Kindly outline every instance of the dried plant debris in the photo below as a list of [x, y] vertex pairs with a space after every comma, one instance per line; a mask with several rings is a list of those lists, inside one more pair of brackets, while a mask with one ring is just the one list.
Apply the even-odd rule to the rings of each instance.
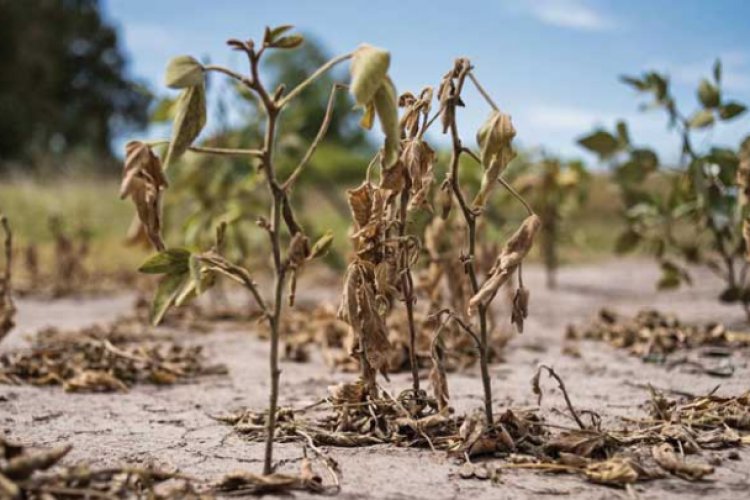
[[0, 383], [10, 384], [59, 385], [69, 392], [104, 392], [127, 391], [133, 384], [146, 383], [162, 385], [186, 381], [199, 376], [223, 374], [227, 373], [226, 366], [208, 364], [200, 346], [183, 346], [168, 340], [150, 335], [140, 321], [126, 318], [104, 326], [95, 326], [75, 331], [60, 331], [52, 327], [40, 332], [29, 349], [1, 354], [0, 359]]
[[4, 257], [4, 267], [0, 272], [0, 341], [4, 338], [15, 325], [14, 318], [16, 311], [14, 303], [11, 296], [11, 279], [12, 257], [12, 233], [7, 219], [4, 215], [0, 213], [0, 227], [4, 234], [4, 244], [2, 250]]
[[328, 485], [324, 483], [322, 476], [315, 472], [312, 461], [305, 456], [301, 462], [299, 474], [292, 474], [276, 472], [267, 475], [263, 475], [245, 471], [235, 471], [227, 474], [214, 484], [214, 492], [225, 495], [238, 495], [251, 494], [255, 495], [274, 494], [287, 494], [295, 491], [299, 491], [317, 494], [338, 492], [340, 488], [337, 472], [334, 468], [330, 466], [330, 461], [323, 460], [332, 478], [332, 483]]
[[201, 492], [192, 480], [178, 474], [154, 469], [135, 467], [115, 467], [97, 470], [83, 464], [67, 467], [58, 464], [70, 451], [72, 447], [68, 445], [47, 449], [33, 449], [10, 442], [0, 436], [0, 498], [11, 500], [35, 500], [79, 498], [104, 498], [108, 499], [129, 498], [147, 498], [157, 500], [210, 500], [213, 496]]
[[[709, 323], [702, 325], [684, 323], [674, 316], [665, 314], [655, 310], [642, 310], [633, 317], [625, 317], [607, 309], [602, 309], [590, 323], [582, 327], [569, 326], [566, 335], [569, 340], [589, 339], [608, 342], [614, 347], [628, 350], [632, 354], [638, 356], [647, 361], [664, 362], [669, 355], [679, 351], [703, 347], [708, 357], [721, 358], [730, 356], [732, 348], [750, 346], [750, 331], [733, 331], [720, 323]], [[684, 359], [672, 364], [689, 363], [701, 368], [706, 374], [718, 376], [729, 376], [733, 371], [729, 365], [720, 365], [708, 368], [697, 362]]]
[[[456, 416], [449, 406], [439, 408], [439, 402], [420, 393], [417, 398], [410, 389], [395, 397], [379, 386], [374, 399], [363, 380], [330, 386], [327, 399], [299, 410], [284, 408], [277, 413], [278, 426], [276, 438], [278, 442], [299, 442], [314, 446], [357, 447], [384, 444], [403, 447], [427, 448], [442, 452], [463, 463], [456, 473], [466, 479], [499, 480], [503, 469], [523, 469], [576, 474], [594, 483], [622, 487], [637, 482], [672, 477], [696, 482], [713, 473], [715, 463], [709, 464], [698, 456], [702, 450], [730, 449], [750, 444], [750, 392], [737, 397], [723, 397], [712, 394], [674, 400], [652, 390], [648, 415], [638, 419], [626, 418], [622, 426], [604, 429], [601, 416], [589, 411], [576, 409], [563, 381], [552, 368], [542, 367], [532, 381], [541, 403], [541, 376], [545, 370], [559, 385], [575, 427], [546, 422], [539, 408], [511, 408], [498, 412], [492, 425], [487, 424], [484, 412], [479, 410], [464, 416]], [[217, 418], [233, 426], [237, 432], [255, 441], [264, 439], [267, 414], [243, 411]], [[250, 479], [249, 492], [275, 487]], [[285, 476], [278, 481], [297, 485], [301, 483]]]
[[[322, 304], [313, 308], [298, 307], [289, 311], [283, 320], [282, 335], [285, 359], [297, 362], [308, 362], [314, 350], [319, 350], [325, 363], [329, 368], [347, 373], [359, 373], [360, 361], [348, 324], [337, 317], [335, 309], [329, 305]], [[384, 320], [389, 347], [386, 352], [385, 369], [387, 373], [407, 372], [410, 368], [409, 347], [410, 339], [406, 320], [407, 312], [403, 309], [396, 309]], [[464, 371], [478, 363], [478, 354], [473, 340], [461, 332], [458, 326], [448, 323], [441, 334], [443, 366], [446, 372]], [[431, 369], [433, 365], [433, 344], [436, 319], [414, 310], [416, 359], [420, 369]], [[489, 339], [489, 358], [491, 362], [500, 360], [509, 337], [496, 330]], [[266, 323], [258, 323], [260, 338], [267, 339], [270, 333]]]

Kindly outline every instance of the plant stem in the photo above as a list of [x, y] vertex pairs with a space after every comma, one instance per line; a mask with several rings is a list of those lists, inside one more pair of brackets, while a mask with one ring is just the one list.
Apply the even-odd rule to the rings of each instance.
[[263, 474], [268, 475], [273, 472], [273, 445], [275, 434], [278, 400], [280, 371], [278, 360], [278, 351], [283, 303], [282, 297], [286, 275], [286, 265], [282, 262], [281, 255], [280, 239], [282, 206], [284, 202], [284, 195], [277, 183], [273, 161], [276, 125], [280, 109], [270, 97], [259, 79], [258, 65], [261, 54], [250, 53], [250, 57], [252, 77], [251, 87], [259, 96], [266, 113], [266, 132], [262, 154], [262, 168], [265, 173], [268, 188], [273, 200], [270, 217], [271, 221], [271, 227], [267, 228], [272, 248], [273, 262], [275, 274], [274, 285], [274, 297], [273, 312], [268, 319], [271, 332], [270, 339], [271, 344], [269, 357], [270, 379], [270, 388]]
[[[469, 277], [472, 293], [476, 294], [479, 289], [479, 285], [476, 273], [476, 213], [469, 208], [460, 187], [458, 170], [461, 154], [464, 150], [458, 132], [455, 120], [450, 125], [450, 131], [452, 143], [452, 151], [450, 167], [450, 182], [452, 190], [458, 202], [467, 227], [468, 254], [465, 258], [465, 270]], [[493, 417], [491, 380], [489, 375], [488, 362], [488, 346], [487, 307], [481, 303], [477, 308], [480, 330], [479, 341], [480, 368], [484, 394], [485, 415], [488, 426], [492, 426], [494, 421]]]
[[403, 238], [406, 232], [407, 216], [407, 212], [410, 194], [411, 182], [407, 176], [403, 189], [401, 192], [399, 206], [399, 231], [401, 250], [400, 260], [401, 282], [403, 296], [407, 313], [407, 321], [409, 333], [409, 354], [412, 377], [412, 384], [415, 397], [419, 392], [420, 388], [418, 363], [416, 353], [416, 333], [413, 308], [414, 304], [413, 277], [411, 271], [411, 265], [408, 251]]
[[278, 107], [282, 108], [324, 73], [336, 65], [351, 58], [353, 54], [349, 53], [334, 58], [325, 63], [324, 65], [319, 68], [305, 80], [292, 90], [278, 102]]

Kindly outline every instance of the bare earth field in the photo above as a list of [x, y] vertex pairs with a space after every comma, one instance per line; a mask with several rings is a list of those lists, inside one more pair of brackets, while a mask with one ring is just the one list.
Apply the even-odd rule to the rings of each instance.
[[[40, 446], [68, 443], [75, 445], [65, 463], [87, 460], [100, 467], [125, 462], [159, 464], [208, 481], [237, 468], [261, 471], [263, 444], [249, 442], [209, 416], [245, 407], [261, 410], [267, 405], [267, 345], [250, 332], [221, 326], [211, 333], [184, 333], [184, 342], [204, 345], [210, 362], [226, 363], [230, 376], [206, 378], [198, 382], [167, 387], [137, 386], [126, 394], [66, 394], [58, 387], [0, 386], [0, 421], [3, 431], [15, 440]], [[694, 287], [675, 292], [657, 294], [654, 285], [658, 270], [650, 262], [622, 261], [562, 269], [559, 276], [560, 288], [552, 294], [545, 289], [542, 270], [529, 265], [525, 275], [533, 296], [526, 332], [510, 341], [504, 362], [491, 367], [496, 407], [537, 405], [529, 383], [539, 363], [551, 364], [565, 381], [576, 408], [594, 410], [605, 416], [605, 425], [618, 423], [618, 416], [645, 416], [649, 393], [641, 384], [651, 383], [659, 389], [705, 394], [721, 383], [718, 394], [735, 395], [750, 389], [750, 351], [736, 352], [731, 360], [737, 370], [731, 378], [717, 378], [693, 372], [687, 364], [670, 369], [631, 357], [603, 343], [581, 342], [579, 359], [561, 353], [566, 325], [587, 320], [603, 305], [627, 314], [651, 306], [690, 321], [718, 321], [741, 328], [744, 316], [739, 307], [720, 306], [715, 299], [720, 283], [708, 273], [696, 273]], [[590, 484], [580, 477], [516, 470], [503, 471], [500, 484], [458, 478], [458, 466], [441, 453], [379, 446], [358, 449], [330, 448], [328, 453], [342, 465], [342, 498], [533, 498], [563, 496], [589, 499], [627, 497], [626, 491]], [[26, 335], [48, 324], [66, 328], [106, 321], [131, 310], [132, 296], [79, 300], [19, 301], [18, 327], [0, 347], [2, 351], [24, 346]], [[741, 498], [750, 490], [750, 451], [739, 449], [740, 460], [725, 459], [729, 451], [703, 451], [703, 459], [722, 458], [710, 480], [694, 483], [675, 478], [635, 484], [639, 498]], [[352, 374], [331, 373], [314, 350], [311, 363], [282, 363], [282, 404], [300, 407], [324, 396], [328, 385], [355, 378]], [[452, 403], [460, 413], [480, 406], [481, 383], [477, 371], [449, 376]], [[552, 381], [543, 376], [544, 414], [553, 422], [569, 424], [563, 399]], [[276, 458], [282, 461], [281, 470], [297, 470], [301, 450], [298, 444], [277, 445]], [[408, 388], [408, 373], [391, 376], [390, 389]], [[305, 297], [306, 301], [335, 299], [335, 291]]]

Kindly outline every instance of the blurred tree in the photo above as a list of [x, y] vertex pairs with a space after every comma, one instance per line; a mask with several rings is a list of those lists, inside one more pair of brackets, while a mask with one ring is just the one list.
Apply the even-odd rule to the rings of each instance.
[[130, 128], [140, 128], [146, 125], [150, 94], [142, 85], [127, 78], [125, 74], [126, 64], [115, 29], [102, 19], [98, 0], [36, 0], [32, 1], [0, 0], [0, 55], [4, 68], [0, 75], [0, 160], [25, 159], [38, 154], [67, 152], [80, 147], [87, 148], [96, 154], [109, 155], [111, 137]]

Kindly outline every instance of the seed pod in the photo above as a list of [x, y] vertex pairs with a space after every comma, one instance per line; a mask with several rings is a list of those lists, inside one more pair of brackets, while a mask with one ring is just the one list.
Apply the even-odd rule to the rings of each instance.
[[350, 89], [357, 105], [362, 106], [366, 106], [374, 97], [386, 77], [390, 63], [390, 54], [388, 51], [365, 44], [363, 44], [354, 51], [350, 67], [351, 80]]
[[184, 55], [176, 57], [169, 61], [166, 72], [165, 81], [167, 86], [174, 89], [181, 89], [204, 84], [204, 67], [193, 57]]
[[499, 288], [507, 282], [532, 247], [534, 237], [541, 225], [541, 219], [534, 214], [525, 219], [521, 226], [511, 237], [501, 251], [489, 273], [489, 277], [476, 293], [469, 301], [467, 314], [472, 315], [480, 304], [486, 305], [493, 299]]

